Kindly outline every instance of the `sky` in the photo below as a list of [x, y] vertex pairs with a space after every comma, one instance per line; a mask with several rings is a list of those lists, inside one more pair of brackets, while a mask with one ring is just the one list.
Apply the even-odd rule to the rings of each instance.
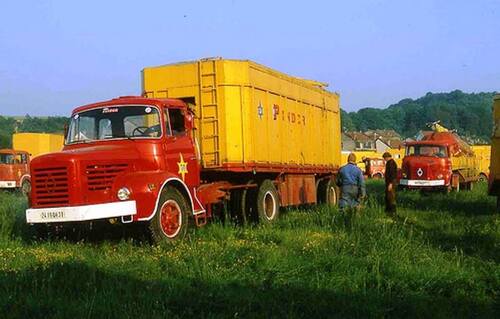
[[329, 90], [340, 93], [342, 108], [350, 112], [363, 107], [385, 107], [407, 97], [417, 98], [429, 92], [446, 92], [458, 89], [467, 92], [500, 91], [500, 1], [476, 0], [432, 0], [409, 1], [403, 0], [313, 1], [249, 1], [232, 0], [210, 1], [93, 1], [2, 1], [0, 13], [0, 115], [68, 115], [77, 106], [125, 95], [139, 95], [141, 91], [140, 72], [144, 67], [217, 56], [238, 59], [249, 59], [291, 75], [329, 83]]

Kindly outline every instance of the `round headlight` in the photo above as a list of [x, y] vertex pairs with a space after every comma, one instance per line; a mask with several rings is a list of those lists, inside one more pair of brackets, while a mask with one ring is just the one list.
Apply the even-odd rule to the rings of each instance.
[[130, 194], [131, 194], [128, 188], [124, 187], [123, 187], [118, 190], [117, 195], [118, 199], [122, 201], [128, 200], [130, 198]]
[[443, 175], [442, 174], [438, 174], [437, 177], [438, 179], [442, 179], [443, 177]]

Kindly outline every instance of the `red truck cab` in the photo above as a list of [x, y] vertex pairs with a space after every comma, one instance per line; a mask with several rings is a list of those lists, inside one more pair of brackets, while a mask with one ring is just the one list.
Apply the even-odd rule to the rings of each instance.
[[[31, 196], [31, 208], [26, 211], [27, 223], [77, 222], [104, 219], [119, 218], [124, 223], [150, 220], [155, 214], [157, 208], [165, 212], [161, 222], [163, 236], [175, 238], [182, 229], [181, 210], [189, 210], [196, 214], [205, 212], [196, 196], [195, 188], [200, 184], [199, 165], [192, 137], [192, 117], [183, 101], [171, 99], [159, 100], [136, 97], [124, 97], [118, 99], [86, 106], [75, 109], [72, 115], [63, 151], [40, 156], [34, 159], [31, 166], [33, 185]], [[167, 186], [170, 190], [168, 198], [160, 198], [160, 194]]]
[[364, 158], [362, 159], [365, 165], [365, 168], [364, 175], [369, 178], [379, 179], [384, 177], [385, 175], [385, 162], [383, 159], [379, 158]]
[[26, 194], [30, 192], [30, 158], [29, 153], [10, 149], [0, 149], [0, 189], [19, 189]]
[[449, 144], [435, 141], [419, 141], [417, 142], [408, 142], [406, 145], [406, 153], [402, 165], [402, 175], [398, 185], [405, 187], [414, 188], [437, 187], [447, 188], [451, 185], [452, 171], [451, 161], [449, 157]]

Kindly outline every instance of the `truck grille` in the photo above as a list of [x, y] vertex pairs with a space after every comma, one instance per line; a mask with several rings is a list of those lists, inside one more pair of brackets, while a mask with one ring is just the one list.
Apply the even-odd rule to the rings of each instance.
[[87, 181], [87, 187], [89, 191], [96, 191], [109, 190], [112, 186], [115, 179], [118, 175], [126, 170], [129, 164], [98, 164], [96, 165], [87, 165], [86, 169]]
[[54, 167], [52, 168], [40, 168], [34, 169], [33, 183], [34, 193], [34, 205], [41, 207], [45, 207], [64, 206], [69, 204], [68, 179], [68, 172], [66, 167]]

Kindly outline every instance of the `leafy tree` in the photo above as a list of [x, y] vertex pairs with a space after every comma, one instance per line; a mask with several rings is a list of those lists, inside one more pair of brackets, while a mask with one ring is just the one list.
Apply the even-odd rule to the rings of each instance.
[[425, 130], [427, 123], [439, 120], [447, 127], [457, 130], [459, 134], [489, 142], [492, 128], [492, 105], [494, 92], [468, 94], [458, 90], [447, 93], [429, 93], [418, 99], [404, 99], [384, 109], [362, 108], [356, 112], [342, 113], [343, 129], [364, 131], [370, 129], [393, 129], [405, 137], [412, 137], [420, 130]]

